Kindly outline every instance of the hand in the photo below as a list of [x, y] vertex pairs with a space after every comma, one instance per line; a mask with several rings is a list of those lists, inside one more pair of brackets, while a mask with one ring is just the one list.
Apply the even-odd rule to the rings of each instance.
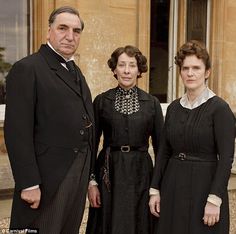
[[37, 209], [39, 207], [41, 196], [41, 192], [40, 188], [35, 188], [37, 189], [27, 190], [22, 190], [21, 193], [21, 199], [25, 201], [30, 204], [32, 204], [29, 206], [33, 209]]
[[204, 220], [204, 224], [210, 226], [216, 225], [215, 224], [215, 223], [219, 222], [220, 212], [220, 207], [217, 206], [209, 202], [207, 202], [205, 208], [203, 220]]
[[91, 207], [98, 208], [101, 206], [100, 192], [99, 191], [97, 185], [89, 185], [88, 190], [88, 198], [90, 202]]
[[149, 203], [150, 211], [154, 216], [159, 217], [160, 217], [160, 195], [151, 195], [150, 198]]

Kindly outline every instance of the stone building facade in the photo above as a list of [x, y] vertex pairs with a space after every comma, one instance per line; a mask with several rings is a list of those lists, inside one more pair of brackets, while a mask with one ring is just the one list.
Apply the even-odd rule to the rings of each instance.
[[[151, 27], [151, 11], [154, 4], [158, 5], [158, 2], [168, 2], [169, 12], [169, 21], [167, 27], [169, 27], [168, 37], [169, 43], [169, 54], [174, 56], [177, 49], [187, 38], [194, 39], [194, 30], [205, 30], [206, 43], [212, 59], [212, 74], [209, 80], [209, 87], [213, 89], [217, 94], [228, 101], [234, 112], [236, 112], [236, 80], [234, 77], [236, 70], [235, 62], [236, 42], [236, 30], [235, 26], [236, 18], [236, 2], [231, 0], [201, 0], [197, 1], [183, 0], [171, 0], [169, 1], [159, 0], [154, 1], [148, 0], [63, 0], [34, 0], [32, 8], [33, 12], [33, 51], [37, 50], [43, 41], [44, 43], [48, 26], [47, 18], [50, 12], [56, 7], [63, 5], [69, 5], [78, 8], [85, 24], [80, 46], [78, 50], [77, 62], [80, 66], [85, 74], [92, 91], [93, 97], [116, 84], [111, 73], [106, 64], [110, 54], [116, 48], [128, 44], [132, 44], [138, 46], [147, 57], [150, 63], [150, 57], [151, 31], [156, 30]], [[176, 79], [171, 81], [173, 93], [169, 94], [171, 97], [170, 101], [182, 95], [184, 91], [182, 85], [178, 79], [177, 70], [173, 68], [172, 76]], [[201, 2], [207, 3], [206, 14], [202, 16], [208, 19], [202, 22], [200, 18], [192, 19], [188, 15], [189, 2], [193, 2], [190, 10], [193, 9], [193, 14], [195, 9], [201, 10]], [[149, 89], [149, 74], [146, 74], [143, 78], [139, 80], [139, 86], [148, 91]], [[188, 26], [189, 22], [194, 21], [192, 27], [193, 36], [188, 36]], [[174, 66], [173, 62], [173, 58], [169, 58], [169, 67]]]

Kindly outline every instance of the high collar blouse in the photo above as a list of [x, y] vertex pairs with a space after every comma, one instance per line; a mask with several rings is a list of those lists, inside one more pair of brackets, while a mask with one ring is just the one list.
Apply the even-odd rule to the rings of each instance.
[[196, 108], [204, 103], [208, 100], [216, 95], [214, 92], [207, 87], [206, 87], [202, 93], [196, 98], [192, 104], [189, 101], [188, 96], [187, 98], [187, 94], [186, 92], [180, 100], [180, 103], [183, 107], [188, 109], [192, 109]]

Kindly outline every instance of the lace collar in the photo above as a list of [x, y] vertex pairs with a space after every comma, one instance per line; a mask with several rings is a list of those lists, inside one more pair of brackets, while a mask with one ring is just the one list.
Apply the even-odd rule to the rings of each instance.
[[116, 89], [115, 100], [115, 110], [120, 113], [129, 115], [139, 111], [140, 105], [139, 106], [137, 87], [135, 86], [128, 90], [126, 90], [118, 86]]
[[192, 104], [191, 105], [188, 99], [186, 92], [180, 100], [180, 104], [184, 107], [188, 109], [192, 109], [196, 108], [204, 103], [211, 98], [216, 95], [214, 92], [207, 87], [206, 87], [202, 93], [196, 98]]

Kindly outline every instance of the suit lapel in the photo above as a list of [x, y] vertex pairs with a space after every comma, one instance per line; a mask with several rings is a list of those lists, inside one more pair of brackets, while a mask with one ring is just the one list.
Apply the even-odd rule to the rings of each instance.
[[60, 79], [75, 92], [80, 96], [81, 96], [81, 92], [79, 86], [75, 83], [71, 77], [71, 75], [67, 70], [67, 69], [63, 67], [54, 55], [50, 48], [49, 49], [46, 45], [42, 45], [39, 50], [39, 53], [41, 53], [45, 59], [49, 66], [51, 70], [53, 70]]
[[91, 120], [94, 124], [93, 108], [90, 90], [89, 89], [84, 76], [83, 75], [78, 66], [76, 66], [77, 70], [77, 75], [79, 76], [81, 84], [81, 90], [79, 86], [80, 85], [77, 85], [71, 77], [71, 75], [67, 70], [67, 69], [63, 67], [60, 63], [55, 57], [51, 51], [52, 50], [45, 45], [42, 45], [39, 50], [39, 51], [45, 59], [49, 66], [51, 70], [53, 70], [60, 79], [77, 94], [82, 97], [84, 104], [84, 106]]
[[71, 74], [66, 70], [68, 69], [64, 68], [61, 64], [61, 68], [60, 68], [55, 71], [57, 75], [60, 79], [64, 81], [64, 83], [68, 86], [80, 96], [81, 96], [81, 91], [79, 85], [76, 84], [71, 76]]
[[77, 70], [77, 74], [80, 80], [81, 85], [82, 97], [82, 98], [84, 102], [84, 106], [89, 116], [91, 121], [94, 122], [93, 109], [91, 94], [85, 78], [82, 73], [78, 66], [76, 66]]

